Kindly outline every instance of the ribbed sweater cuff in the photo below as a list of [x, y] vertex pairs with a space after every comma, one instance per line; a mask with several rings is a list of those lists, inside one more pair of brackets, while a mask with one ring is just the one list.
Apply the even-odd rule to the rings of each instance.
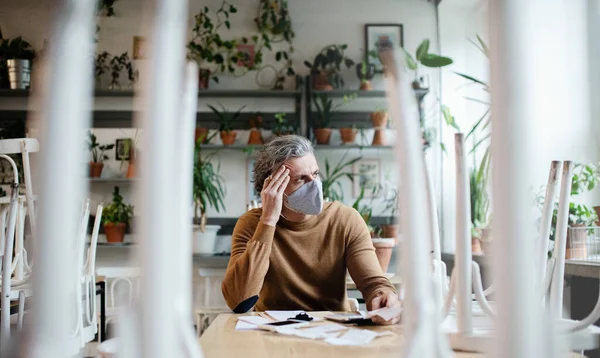
[[275, 227], [268, 225], [264, 224], [261, 222], [259, 222], [256, 229], [255, 233], [253, 237], [253, 241], [260, 242], [266, 244], [271, 244], [273, 240], [274, 237]]

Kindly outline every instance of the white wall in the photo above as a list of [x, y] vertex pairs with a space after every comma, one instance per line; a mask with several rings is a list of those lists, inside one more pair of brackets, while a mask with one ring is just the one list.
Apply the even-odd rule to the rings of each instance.
[[[297, 72], [304, 75], [309, 71], [303, 64], [304, 60], [312, 61], [317, 52], [324, 46], [331, 43], [345, 43], [349, 45], [347, 54], [356, 61], [362, 60], [364, 44], [364, 23], [400, 23], [404, 25], [404, 42], [407, 49], [413, 51], [424, 38], [430, 38], [434, 49], [437, 45], [435, 8], [432, 2], [424, 0], [380, 0], [367, 2], [360, 0], [307, 0], [303, 1], [290, 1], [289, 6], [296, 35], [294, 60]], [[51, 3], [43, 0], [4, 0], [0, 8], [0, 21], [5, 36], [12, 37], [21, 35], [39, 50], [47, 37], [52, 7]], [[133, 36], [140, 35], [143, 12], [148, 6], [147, 1], [137, 0], [118, 0], [115, 4], [116, 17], [98, 18], [101, 29], [97, 50], [118, 54], [132, 49]], [[226, 213], [208, 212], [212, 217], [221, 216], [234, 217], [240, 215], [245, 210], [246, 186], [246, 154], [239, 152], [221, 151], [222, 175], [227, 179]], [[253, 20], [259, 1], [230, 1], [238, 7], [238, 13], [232, 15], [232, 36], [241, 36], [256, 31]], [[270, 100], [266, 99], [249, 102], [240, 100], [222, 100], [225, 105], [233, 109], [247, 103], [247, 110], [292, 110], [292, 101]], [[211, 88], [257, 88], [254, 72], [240, 78], [229, 78], [221, 75], [221, 83], [217, 85], [211, 82]], [[394, 164], [391, 151], [367, 151], [362, 156], [381, 159], [384, 175]], [[132, 130], [95, 130], [101, 142], [110, 143], [126, 134], [132, 134]], [[190, 30], [192, 17], [203, 6], [208, 5], [213, 12], [220, 4], [219, 0], [190, 1]], [[385, 101], [375, 99], [359, 99], [345, 110], [374, 108]], [[317, 154], [320, 163], [324, 164], [324, 157], [336, 163], [342, 152], [321, 151]], [[108, 161], [103, 176], [123, 174], [118, 162]], [[92, 196], [98, 200], [110, 200], [111, 187], [107, 186], [103, 189], [96, 185], [94, 190], [100, 190]], [[359, 85], [353, 68], [344, 72], [347, 86], [355, 88]], [[348, 183], [345, 195], [348, 203], [352, 203], [352, 192]], [[106, 106], [130, 106], [114, 99]], [[435, 71], [431, 76], [432, 88], [438, 83]], [[381, 214], [381, 205], [375, 202], [375, 214]], [[374, 81], [375, 88], [382, 88], [381, 78]], [[434, 92], [427, 97], [433, 102], [438, 95]], [[205, 103], [200, 103], [199, 108], [206, 110]], [[292, 87], [292, 83], [288, 81], [287, 86]], [[243, 143], [243, 132], [240, 136]]]
[[[541, 16], [534, 25], [540, 29], [538, 38], [527, 51], [547, 54], [549, 60], [538, 63], [535, 69], [537, 77], [532, 89], [537, 107], [536, 113], [532, 118], [535, 135], [531, 136], [532, 146], [536, 151], [536, 161], [531, 163], [532, 178], [526, 179], [535, 192], [547, 182], [550, 160], [570, 160], [597, 163], [600, 158], [598, 143], [595, 139], [600, 132], [594, 116], [590, 116], [586, 10], [587, 0], [556, 0], [548, 2], [540, 12]], [[489, 61], [467, 39], [476, 40], [477, 33], [489, 43], [487, 2], [482, 0], [443, 0], [439, 7], [440, 41], [443, 53], [456, 61], [450, 70], [444, 70], [442, 77], [442, 101], [450, 107], [461, 127], [469, 129], [482, 113], [483, 107], [468, 101], [464, 97], [487, 98], [486, 94], [475, 85], [463, 86], [467, 82], [450, 71], [463, 72], [485, 81], [489, 80]], [[455, 235], [455, 200], [454, 155], [450, 153], [443, 158], [443, 181], [444, 251], [453, 252]], [[590, 205], [598, 205], [598, 190], [583, 196], [577, 200]], [[444, 137], [450, 149], [453, 144], [453, 130], [445, 128]]]

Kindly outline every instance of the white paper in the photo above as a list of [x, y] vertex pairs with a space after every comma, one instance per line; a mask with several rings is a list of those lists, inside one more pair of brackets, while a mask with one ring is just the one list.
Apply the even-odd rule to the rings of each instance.
[[378, 333], [369, 330], [357, 329], [352, 328], [340, 336], [336, 338], [329, 338], [324, 341], [328, 343], [334, 345], [352, 346], [356, 346], [365, 345], [369, 343], [378, 336]]
[[333, 338], [338, 336], [340, 331], [348, 329], [348, 327], [341, 325], [333, 323], [334, 324], [328, 324], [313, 326], [293, 328], [283, 326], [276, 329], [276, 332], [286, 335], [291, 335], [309, 339], [320, 339]]
[[258, 316], [242, 316], [237, 318], [238, 320], [235, 329], [236, 331], [255, 330], [259, 330], [258, 325], [269, 323], [268, 319]]
[[[280, 311], [265, 311], [265, 313], [272, 317], [277, 321], [284, 321], [293, 318], [297, 315], [301, 313], [305, 313], [307, 312], [301, 310], [297, 310], [287, 311], [282, 310]], [[313, 317], [313, 320], [309, 322], [311, 322], [320, 321], [321, 319], [313, 316], [309, 314], [310, 317]]]
[[371, 311], [367, 314], [367, 318], [372, 318], [370, 317], [378, 316], [382, 317], [385, 321], [388, 321], [397, 316], [402, 312], [402, 308], [398, 307], [392, 307], [388, 308], [384, 308], [376, 310]]

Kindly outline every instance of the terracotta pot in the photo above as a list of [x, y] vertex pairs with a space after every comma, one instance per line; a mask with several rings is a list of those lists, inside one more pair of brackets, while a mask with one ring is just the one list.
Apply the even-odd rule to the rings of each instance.
[[363, 90], [365, 91], [372, 90], [372, 85], [370, 81], [362, 81], [359, 90]]
[[600, 206], [595, 206], [593, 207], [599, 219], [600, 219]]
[[328, 91], [333, 90], [333, 86], [330, 84], [326, 74], [325, 73], [321, 71], [322, 72], [315, 72], [312, 74], [313, 88], [313, 89], [323, 91]]
[[398, 226], [394, 224], [385, 224], [387, 225], [382, 225], [382, 236], [386, 238], [395, 238], [397, 243], [398, 235]]
[[118, 224], [110, 223], [104, 223], [104, 230], [106, 237], [108, 243], [121, 243], [124, 241], [124, 237], [126, 230], [126, 223], [116, 223]]
[[90, 162], [90, 177], [95, 178], [99, 178], [101, 175], [103, 169], [104, 163], [92, 162]]
[[375, 249], [376, 255], [383, 272], [387, 272], [387, 271], [392, 254], [394, 246], [394, 244], [386, 243], [373, 243]]
[[385, 128], [387, 124], [388, 118], [388, 113], [386, 112], [381, 111], [379, 112], [372, 112], [370, 116], [374, 128]]
[[332, 131], [330, 128], [315, 128], [313, 131], [318, 145], [328, 145], [329, 143]]
[[235, 143], [235, 141], [237, 133], [236, 131], [221, 131], [220, 134], [223, 144], [224, 145], [231, 145]]
[[472, 253], [475, 254], [481, 255], [483, 253], [482, 250], [481, 243], [478, 237], [472, 237]]
[[264, 143], [263, 142], [260, 130], [256, 129], [257, 128], [252, 128], [249, 135], [248, 144], [251, 145], [261, 145]]
[[128, 178], [134, 178], [136, 175], [136, 157], [134, 147], [130, 148], [130, 156], [129, 163], [126, 176]]
[[387, 141], [386, 142], [385, 130], [383, 129], [376, 129], [374, 135], [372, 143], [373, 146], [377, 146], [386, 145]]
[[209, 89], [210, 71], [205, 69], [200, 69], [199, 72], [199, 84], [198, 88], [201, 89]]
[[588, 234], [587, 230], [583, 229], [586, 226], [584, 225], [575, 224], [570, 226], [574, 229], [569, 228], [567, 232], [566, 249], [566, 259], [587, 259], [587, 242]]
[[355, 141], [356, 136], [358, 132], [358, 130], [354, 128], [342, 128], [340, 129], [339, 129], [341, 137], [341, 139], [343, 144], [353, 144]]
[[197, 143], [198, 139], [202, 139], [201, 144], [206, 144], [207, 142], [209, 130], [205, 128], [196, 128], [195, 131], [195, 143], [196, 141]]

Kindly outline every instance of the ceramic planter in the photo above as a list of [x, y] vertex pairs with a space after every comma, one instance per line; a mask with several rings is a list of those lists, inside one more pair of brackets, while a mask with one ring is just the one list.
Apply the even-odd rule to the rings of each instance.
[[136, 161], [135, 150], [132, 146], [132, 148], [130, 148], [130, 156], [129, 163], [126, 176], [128, 178], [134, 178], [136, 175]]
[[324, 72], [320, 71], [322, 72], [312, 72], [313, 89], [323, 91], [329, 91], [333, 90], [333, 86], [330, 83], [327, 76]]
[[223, 144], [224, 145], [232, 145], [236, 142], [235, 141], [237, 135], [237, 132], [235, 131], [221, 131], [220, 134]]
[[215, 254], [215, 246], [217, 235], [217, 233], [221, 226], [215, 225], [206, 225], [204, 231], [201, 230], [199, 225], [194, 225], [193, 248], [193, 253], [200, 254]]
[[374, 128], [385, 128], [387, 125], [388, 117], [388, 113], [386, 112], [380, 111], [378, 112], [372, 112], [370, 116], [371, 118], [372, 124]]
[[103, 168], [104, 164], [102, 163], [94, 162], [90, 162], [90, 177], [93, 178], [99, 178], [101, 175]]
[[209, 130], [205, 128], [196, 128], [195, 131], [195, 143], [196, 141], [197, 143], [198, 139], [202, 139], [201, 144], [206, 144], [207, 142]]
[[260, 130], [255, 128], [252, 128], [250, 131], [248, 142], [249, 145], [261, 145], [264, 143], [263, 142]]
[[394, 224], [385, 224], [387, 225], [382, 225], [382, 236], [386, 238], [394, 238], [396, 243], [397, 243], [398, 237], [398, 226]]
[[30, 86], [31, 68], [29, 60], [19, 59], [10, 59], [6, 60], [8, 71], [9, 80], [11, 89], [28, 89]]
[[126, 223], [104, 223], [104, 230], [106, 237], [108, 243], [123, 243], [126, 230]]
[[385, 130], [383, 129], [375, 129], [374, 135], [372, 143], [373, 146], [381, 146], [386, 145], [387, 141], [386, 140]]
[[341, 138], [343, 144], [353, 144], [355, 141], [358, 130], [354, 128], [341, 128], [340, 131], [339, 129]]
[[316, 140], [317, 144], [322, 145], [327, 145], [329, 144], [332, 131], [330, 128], [316, 128], [313, 130]]
[[387, 271], [389, 264], [393, 251], [395, 244], [395, 240], [390, 238], [383, 238], [379, 239], [377, 238], [372, 239], [376, 254], [378, 260], [382, 270], [385, 274]]

